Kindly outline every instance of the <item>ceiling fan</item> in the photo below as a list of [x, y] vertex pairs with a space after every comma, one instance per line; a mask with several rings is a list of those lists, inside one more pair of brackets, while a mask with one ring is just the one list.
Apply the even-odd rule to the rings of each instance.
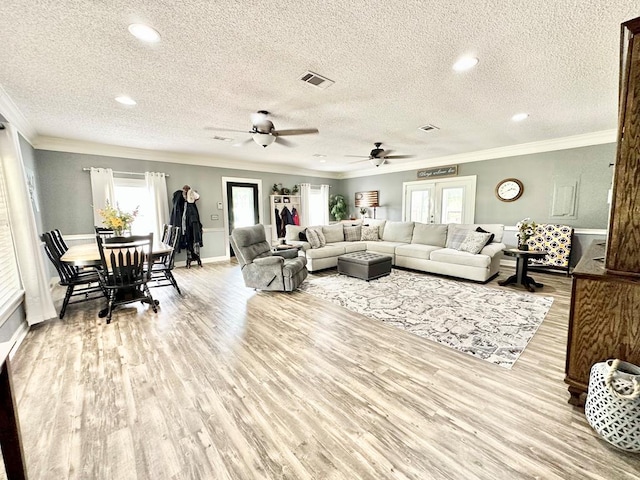
[[251, 134], [253, 140], [259, 145], [265, 148], [275, 142], [279, 143], [285, 146], [290, 147], [294, 145], [281, 137], [286, 136], [310, 134], [316, 134], [320, 131], [315, 128], [276, 130], [272, 121], [268, 119], [269, 111], [262, 110], [251, 114], [252, 130], [248, 131], [211, 127], [206, 128], [212, 130], [246, 133]]
[[391, 155], [392, 150], [387, 150], [381, 149], [382, 142], [375, 142], [375, 147], [368, 156], [348, 155], [346, 157], [360, 158], [364, 158], [369, 160], [374, 167], [378, 167], [386, 163], [388, 159], [400, 159], [413, 158], [415, 155]]

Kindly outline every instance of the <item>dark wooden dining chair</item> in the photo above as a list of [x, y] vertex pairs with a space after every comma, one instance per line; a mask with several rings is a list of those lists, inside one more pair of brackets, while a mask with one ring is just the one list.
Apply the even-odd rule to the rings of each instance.
[[111, 322], [112, 314], [114, 307], [139, 301], [149, 304], [155, 313], [159, 302], [153, 299], [148, 287], [148, 283], [151, 277], [151, 264], [153, 241], [153, 232], [148, 235], [134, 236], [123, 238], [110, 238], [103, 240], [98, 234], [96, 238], [101, 259], [101, 267], [98, 271], [102, 287], [108, 292], [108, 305], [106, 310], [100, 314], [107, 317], [107, 323]]
[[[42, 233], [41, 239], [44, 243], [45, 252], [57, 271], [60, 279], [59, 285], [66, 287], [66, 290], [63, 302], [59, 315], [60, 320], [64, 317], [68, 305], [102, 298], [106, 298], [106, 291], [102, 288], [98, 274], [95, 269], [87, 270], [79, 270], [74, 266], [62, 261], [61, 258], [65, 251], [58, 241], [55, 231]], [[70, 300], [75, 297], [79, 297], [73, 301]]]
[[94, 226], [96, 235], [100, 236], [103, 240], [109, 238], [113, 237], [115, 234], [114, 230], [110, 229], [110, 228]]
[[151, 277], [152, 281], [149, 285], [150, 287], [173, 286], [181, 295], [181, 291], [172, 273], [175, 262], [175, 255], [177, 250], [177, 246], [180, 238], [180, 227], [176, 226], [164, 225], [168, 227], [166, 236], [163, 238], [163, 242], [173, 248], [170, 252], [157, 258], [152, 265], [152, 273]]

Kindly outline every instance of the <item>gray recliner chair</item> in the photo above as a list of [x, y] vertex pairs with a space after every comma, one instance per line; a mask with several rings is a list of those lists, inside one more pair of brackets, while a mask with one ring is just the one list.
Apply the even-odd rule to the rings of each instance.
[[241, 268], [246, 287], [263, 290], [282, 291], [294, 291], [304, 280], [308, 274], [306, 266], [306, 258], [298, 256], [297, 250], [286, 251], [273, 253], [269, 244], [266, 240], [264, 225], [259, 224], [255, 226], [234, 228], [230, 236], [230, 242]]

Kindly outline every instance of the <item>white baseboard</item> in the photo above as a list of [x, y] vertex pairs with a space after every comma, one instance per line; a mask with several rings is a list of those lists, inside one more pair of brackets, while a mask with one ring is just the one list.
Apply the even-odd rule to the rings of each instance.
[[25, 321], [21, 323], [19, 327], [14, 333], [10, 341], [15, 344], [9, 354], [9, 359], [11, 360], [17, 351], [19, 347], [26, 337], [27, 333], [28, 333], [30, 328], [25, 319]]
[[[219, 257], [214, 257], [202, 258], [201, 261], [203, 263], [212, 263], [224, 261], [229, 261], [229, 257], [223, 256], [217, 256]], [[178, 267], [186, 267], [186, 260], [184, 261], [175, 262], [175, 266]], [[192, 264], [193, 266], [193, 261]]]

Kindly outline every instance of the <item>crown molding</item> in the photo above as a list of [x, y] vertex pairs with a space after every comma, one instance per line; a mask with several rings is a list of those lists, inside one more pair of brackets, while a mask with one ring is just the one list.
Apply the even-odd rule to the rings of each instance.
[[0, 83], [0, 116], [4, 116], [7, 121], [16, 128], [21, 135], [32, 145], [37, 136], [37, 132], [20, 110]]
[[413, 170], [428, 167], [435, 167], [454, 164], [460, 164], [509, 157], [562, 150], [617, 142], [617, 129], [608, 130], [566, 137], [490, 149], [410, 162], [397, 165], [383, 165], [377, 168], [342, 173], [339, 178], [344, 179], [378, 175]]
[[35, 149], [95, 155], [170, 163], [193, 165], [270, 173], [293, 174], [335, 179], [339, 179], [339, 173], [318, 171], [298, 168], [287, 165], [268, 164], [251, 162], [230, 158], [223, 158], [176, 152], [142, 149], [55, 137], [38, 136], [33, 144]]

